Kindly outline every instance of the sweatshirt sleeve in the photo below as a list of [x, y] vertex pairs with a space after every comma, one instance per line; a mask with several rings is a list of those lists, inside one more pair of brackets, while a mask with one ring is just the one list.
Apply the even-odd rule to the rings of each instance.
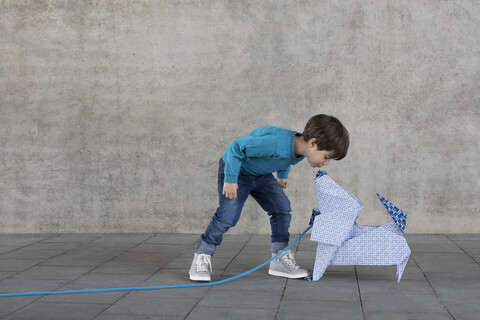
[[259, 157], [270, 156], [274, 154], [278, 145], [267, 138], [255, 136], [246, 136], [236, 140], [229, 145], [225, 154], [225, 169], [224, 173], [225, 175], [224, 182], [229, 183], [237, 183], [238, 176], [240, 171], [242, 160], [247, 157]]
[[285, 169], [279, 170], [277, 172], [277, 179], [288, 179], [289, 171], [290, 173], [291, 166], [289, 166]]

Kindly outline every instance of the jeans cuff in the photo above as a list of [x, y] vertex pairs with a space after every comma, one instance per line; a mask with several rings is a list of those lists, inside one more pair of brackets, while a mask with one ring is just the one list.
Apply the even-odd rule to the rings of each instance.
[[199, 241], [195, 252], [198, 254], [207, 254], [213, 256], [215, 252], [216, 246], [217, 245], [209, 244], [200, 239]]
[[284, 241], [286, 242], [273, 242], [271, 243], [271, 247], [270, 252], [272, 253], [276, 253], [281, 250], [288, 246], [288, 241]]

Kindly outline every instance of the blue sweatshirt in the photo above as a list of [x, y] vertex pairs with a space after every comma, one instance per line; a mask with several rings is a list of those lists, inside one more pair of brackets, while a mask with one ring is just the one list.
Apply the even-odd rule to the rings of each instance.
[[277, 172], [277, 179], [287, 179], [291, 165], [294, 165], [304, 159], [305, 156], [295, 157], [294, 150], [294, 136], [301, 133], [271, 126], [266, 126], [255, 130], [246, 136], [236, 140], [230, 144], [222, 157], [225, 163], [225, 175], [224, 182], [229, 183], [236, 183], [239, 173], [252, 176], [258, 176]]

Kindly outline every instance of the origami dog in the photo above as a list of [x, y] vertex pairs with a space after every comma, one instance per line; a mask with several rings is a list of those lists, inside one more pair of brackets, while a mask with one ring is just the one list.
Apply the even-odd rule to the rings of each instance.
[[356, 221], [359, 213], [363, 207], [362, 203], [352, 195], [344, 190], [329, 177], [325, 171], [320, 170], [315, 179], [315, 185], [318, 202], [318, 208], [314, 210], [314, 219], [311, 236], [312, 241], [318, 242], [317, 250], [313, 274], [311, 280], [316, 281], [320, 279], [329, 265], [397, 265], [397, 283], [401, 280], [402, 275], [411, 253], [405, 238], [406, 214], [379, 195], [378, 196], [391, 216], [393, 220], [383, 225], [378, 226], [364, 225], [357, 225]]

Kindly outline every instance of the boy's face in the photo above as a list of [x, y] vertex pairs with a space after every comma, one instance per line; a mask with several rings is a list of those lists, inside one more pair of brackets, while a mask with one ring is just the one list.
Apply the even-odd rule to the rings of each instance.
[[320, 168], [323, 166], [327, 166], [334, 154], [334, 151], [319, 150], [318, 151], [317, 146], [314, 142], [310, 141], [309, 142], [309, 146], [308, 151], [306, 155], [307, 160], [312, 167], [315, 167]]

